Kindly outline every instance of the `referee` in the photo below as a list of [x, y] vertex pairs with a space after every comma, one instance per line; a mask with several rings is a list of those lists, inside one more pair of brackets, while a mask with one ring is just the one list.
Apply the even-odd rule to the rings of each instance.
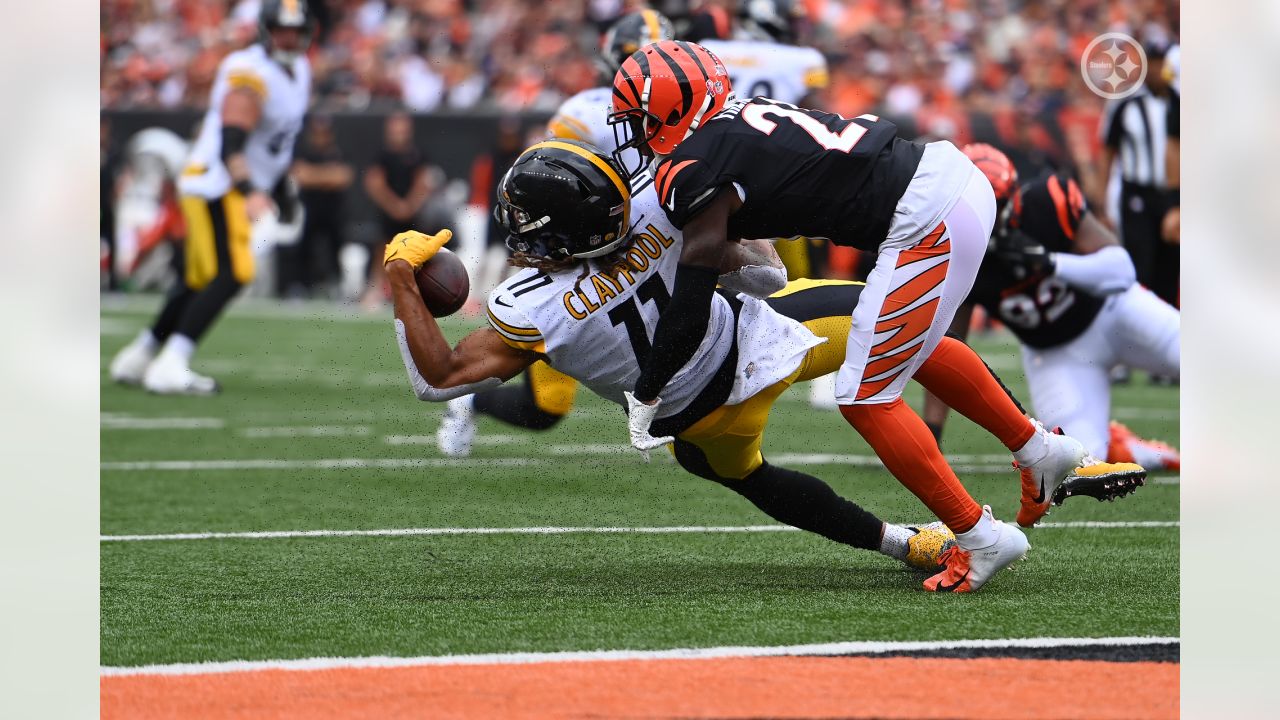
[[[1178, 92], [1170, 85], [1170, 75], [1163, 70], [1169, 45], [1150, 43], [1144, 48], [1148, 62], [1148, 71], [1142, 88], [1131, 96], [1108, 102], [1101, 130], [1104, 147], [1099, 188], [1106, 188], [1115, 163], [1120, 162], [1121, 191], [1118, 230], [1135, 266], [1138, 281], [1171, 305], [1177, 307], [1180, 266], [1179, 245], [1166, 239], [1162, 225], [1173, 201], [1169, 191], [1170, 170], [1167, 166], [1168, 139], [1171, 131], [1176, 135]], [[1106, 202], [1095, 202], [1095, 208], [1107, 208]], [[1175, 126], [1169, 126], [1172, 109]]]

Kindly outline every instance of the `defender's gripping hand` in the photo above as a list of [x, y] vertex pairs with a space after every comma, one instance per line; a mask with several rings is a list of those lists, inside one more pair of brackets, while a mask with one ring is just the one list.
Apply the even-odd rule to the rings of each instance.
[[403, 260], [409, 263], [412, 267], [416, 271], [440, 250], [452, 238], [452, 230], [445, 229], [434, 235], [429, 235], [416, 231], [407, 231], [399, 233], [387, 244], [384, 257], [384, 266], [395, 260]]
[[649, 461], [649, 451], [673, 443], [675, 438], [671, 436], [653, 437], [649, 432], [649, 428], [655, 417], [661, 402], [661, 398], [655, 398], [653, 404], [647, 404], [636, 399], [630, 391], [623, 391], [628, 405], [628, 421], [630, 440], [633, 447], [641, 451], [646, 461]]

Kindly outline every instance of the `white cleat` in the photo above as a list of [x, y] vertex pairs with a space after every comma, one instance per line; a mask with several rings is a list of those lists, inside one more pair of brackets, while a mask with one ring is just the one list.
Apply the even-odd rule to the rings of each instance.
[[208, 396], [216, 394], [220, 391], [220, 387], [214, 379], [196, 373], [176, 354], [169, 352], [162, 352], [151, 364], [144, 375], [142, 384], [145, 389], [153, 393], [167, 395], [183, 395]]
[[[1059, 488], [1068, 477], [1085, 462], [1086, 450], [1080, 442], [1066, 435], [1055, 433], [1045, 433], [1049, 449], [1045, 456], [1035, 463], [1023, 464], [1014, 463], [1021, 473], [1021, 506], [1017, 514], [1017, 522], [1024, 527], [1031, 527], [1047, 513]], [[1036, 421], [1037, 430], [1042, 432], [1042, 426]]]
[[1025, 557], [1030, 546], [1024, 533], [1018, 527], [993, 519], [989, 505], [983, 507], [983, 521], [993, 523], [998, 533], [996, 542], [989, 546], [971, 550], [964, 550], [957, 545], [947, 550], [942, 557], [943, 571], [927, 579], [923, 586], [929, 592], [972, 592], [978, 590], [997, 573]]
[[142, 384], [145, 373], [156, 356], [155, 343], [146, 343], [140, 335], [139, 337], [119, 351], [112, 359], [109, 369], [109, 375], [112, 381], [123, 384], [134, 385]]
[[452, 457], [466, 457], [470, 455], [476, 431], [474, 404], [474, 395], [467, 395], [448, 401], [442, 422], [436, 433], [437, 445], [442, 454]]

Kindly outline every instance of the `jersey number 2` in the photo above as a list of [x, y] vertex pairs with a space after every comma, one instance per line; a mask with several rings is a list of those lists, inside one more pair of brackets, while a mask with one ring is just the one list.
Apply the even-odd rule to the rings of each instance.
[[[741, 112], [742, 118], [752, 127], [769, 136], [777, 127], [777, 123], [766, 116], [771, 115], [786, 119], [805, 132], [820, 146], [827, 150], [849, 153], [868, 130], [863, 126], [851, 121], [837, 134], [820, 121], [794, 106], [762, 104], [747, 104]], [[861, 115], [861, 119], [878, 120], [874, 115]]]
[[639, 285], [635, 296], [608, 312], [608, 316], [614, 326], [622, 325], [625, 327], [638, 364], [642, 366], [646, 361], [650, 351], [651, 345], [640, 309], [640, 303], [652, 302], [656, 305], [659, 315], [664, 311], [670, 299], [670, 294], [660, 276], [656, 273]]

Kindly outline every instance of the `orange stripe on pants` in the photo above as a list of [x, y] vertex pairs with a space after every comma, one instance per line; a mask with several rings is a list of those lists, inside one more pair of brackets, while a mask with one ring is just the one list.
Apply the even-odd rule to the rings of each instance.
[[916, 358], [924, 346], [924, 337], [930, 330], [937, 315], [940, 297], [924, 300], [928, 295], [937, 291], [945, 282], [949, 266], [950, 245], [945, 223], [941, 223], [914, 247], [899, 253], [895, 268], [895, 275], [900, 272], [906, 275], [914, 271], [910, 266], [928, 262], [932, 264], [895, 286], [884, 299], [874, 329], [876, 335], [887, 335], [871, 348], [855, 399], [861, 401], [875, 397], [893, 385]]

